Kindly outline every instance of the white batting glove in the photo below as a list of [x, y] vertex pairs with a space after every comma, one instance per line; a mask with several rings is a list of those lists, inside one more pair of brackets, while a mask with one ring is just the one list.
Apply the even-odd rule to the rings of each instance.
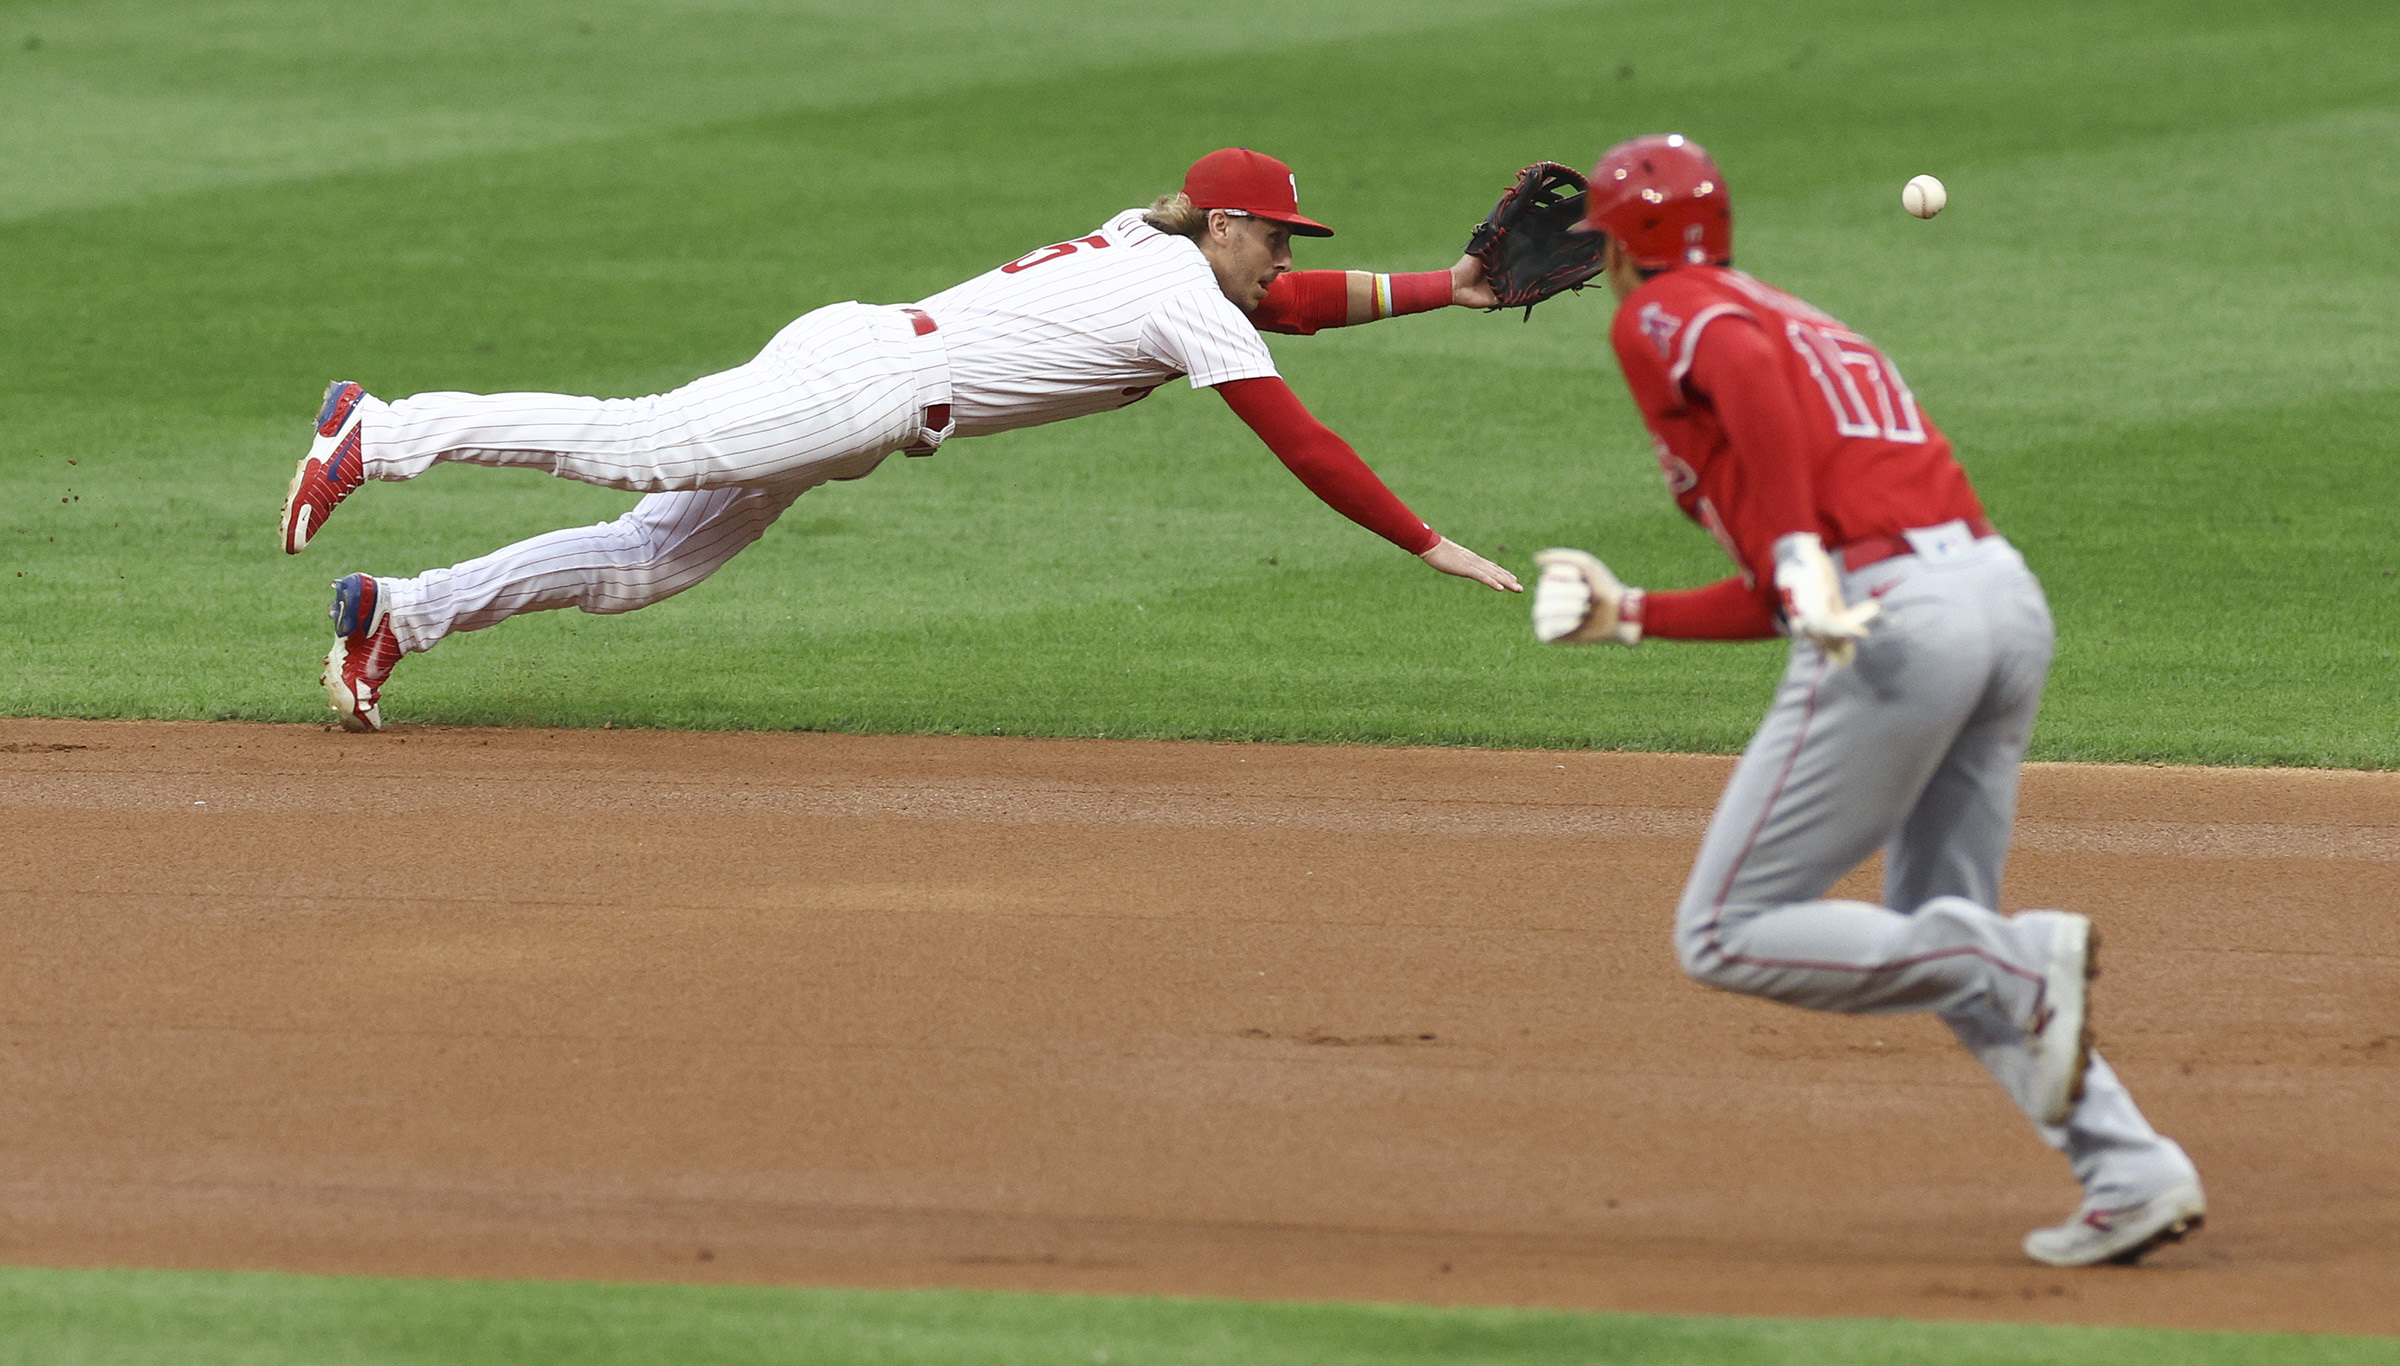
[[1775, 583], [1781, 597], [1785, 619], [1792, 633], [1816, 642], [1836, 668], [1853, 662], [1858, 641], [1867, 637], [1869, 625], [1880, 615], [1880, 604], [1871, 600], [1855, 605], [1845, 604], [1837, 572], [1817, 533], [1789, 533], [1774, 542]]
[[1641, 608], [1644, 590], [1625, 587], [1601, 560], [1581, 550], [1554, 547], [1540, 552], [1534, 558], [1541, 571], [1532, 603], [1532, 620], [1537, 640], [1547, 643], [1602, 643], [1637, 644], [1642, 637]]

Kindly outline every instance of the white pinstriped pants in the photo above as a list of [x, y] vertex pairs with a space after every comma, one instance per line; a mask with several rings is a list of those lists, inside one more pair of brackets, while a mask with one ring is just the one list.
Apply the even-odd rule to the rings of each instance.
[[950, 402], [947, 366], [937, 335], [921, 337], [901, 309], [843, 303], [816, 310], [785, 327], [753, 361], [665, 394], [630, 400], [557, 395], [429, 393], [371, 407], [363, 420], [366, 474], [381, 481], [409, 479], [442, 462], [537, 468], [584, 482], [650, 494], [612, 522], [548, 533], [416, 578], [379, 579], [403, 650], [422, 652], [452, 632], [480, 629], [522, 613], [571, 607], [594, 613], [630, 612], [694, 586], [758, 538], [799, 495], [829, 480], [863, 478], [895, 450], [936, 448], [949, 433], [924, 427], [927, 410]]
[[[2032, 1012], [2048, 950], [2047, 932], [1996, 913], [2016, 805], [2019, 772], [2053, 651], [2052, 622], [2040, 587], [2014, 548], [1995, 536], [1943, 555], [1901, 555], [1844, 577], [1848, 601], [1874, 595], [1885, 610], [1849, 668], [1830, 670], [1816, 645], [1797, 640], [1775, 700], [1723, 794], [1678, 909], [1675, 943], [1687, 972], [1708, 985], [1817, 1010], [1851, 1013], [1935, 1012], [2028, 1116], [2034, 1069], [2020, 1022]], [[2149, 1125], [2112, 1069], [2095, 1054], [2085, 1077], [2085, 1094], [2064, 1126], [2034, 1125], [2044, 1142], [2065, 1154], [2087, 1193], [2144, 1200], [2192, 1174], [2188, 1156]], [[1881, 845], [1886, 855], [1885, 905], [1823, 898], [1826, 889]]]

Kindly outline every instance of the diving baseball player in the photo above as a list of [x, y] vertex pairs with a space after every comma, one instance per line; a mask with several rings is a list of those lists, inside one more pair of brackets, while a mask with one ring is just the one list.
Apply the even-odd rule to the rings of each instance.
[[1300, 214], [1291, 168], [1257, 151], [1228, 147], [1191, 165], [1181, 192], [1118, 215], [1088, 234], [1045, 246], [911, 306], [826, 305], [787, 325], [752, 362], [656, 397], [606, 400], [562, 395], [430, 393], [384, 403], [348, 381], [329, 387], [311, 448], [295, 472], [280, 523], [284, 551], [304, 550], [337, 506], [369, 479], [408, 480], [442, 461], [525, 467], [648, 495], [620, 519], [535, 537], [474, 560], [404, 578], [351, 574], [334, 585], [337, 636], [321, 680], [346, 729], [378, 730], [380, 689], [402, 656], [522, 613], [574, 606], [595, 614], [633, 611], [696, 585], [755, 539], [802, 493], [830, 480], [863, 478], [895, 451], [928, 456], [949, 441], [1123, 408], [1177, 377], [1215, 390], [1311, 491], [1335, 509], [1442, 571], [1506, 591], [1522, 591], [1510, 572], [1436, 533], [1387, 488], [1344, 441], [1314, 418], [1279, 376], [1260, 330], [1298, 334], [1492, 298], [1472, 262], [1419, 274], [1291, 270], [1290, 236], [1330, 236], [1332, 230]]
[[[1725, 178], [1700, 146], [1675, 136], [1635, 138], [1610, 150], [1589, 177], [1587, 226], [1606, 235], [1605, 277], [1619, 300], [1610, 338], [1674, 499], [1732, 558], [1740, 573], [1704, 588], [1658, 593], [1622, 585], [1598, 559], [1577, 550], [1544, 551], [1532, 612], [1542, 641], [1638, 643], [1642, 638], [1745, 639], [1789, 633], [1791, 656], [1772, 705], [1724, 791], [1678, 907], [1674, 939], [1683, 967], [1702, 983], [1818, 1011], [1937, 1013], [2069, 1162], [2086, 1195], [2072, 1218], [2024, 1239], [2028, 1256], [2059, 1267], [2130, 1261], [2200, 1225], [2206, 1207], [2195, 1167], [2180, 1147], [2151, 1128], [2112, 1069], [2090, 1050], [2085, 1005], [2094, 944], [2085, 917], [2061, 911], [1996, 912], [2022, 762], [2053, 650], [2053, 626], [2040, 585], [1989, 520], [1945, 440], [1884, 354], [1833, 317], [1730, 267], [1732, 224]], [[1888, 859], [1882, 905], [1824, 898], [1828, 888], [1880, 846]]]

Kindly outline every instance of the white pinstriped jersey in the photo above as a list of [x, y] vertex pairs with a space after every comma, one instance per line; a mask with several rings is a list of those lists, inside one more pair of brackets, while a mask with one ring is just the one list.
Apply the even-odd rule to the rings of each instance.
[[1196, 388], [1278, 373], [1257, 328], [1222, 294], [1211, 267], [1194, 242], [1147, 226], [1136, 208], [1119, 214], [1091, 235], [1042, 248], [916, 304], [936, 321], [947, 356], [957, 437], [1033, 426], [1126, 406], [1181, 375]]

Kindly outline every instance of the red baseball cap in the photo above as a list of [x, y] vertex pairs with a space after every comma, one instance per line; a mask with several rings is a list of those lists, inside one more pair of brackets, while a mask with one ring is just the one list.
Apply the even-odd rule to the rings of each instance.
[[1295, 235], [1330, 237], [1334, 230], [1297, 213], [1296, 177], [1286, 162], [1246, 148], [1224, 148], [1202, 157], [1189, 168], [1182, 190], [1196, 208], [1235, 211], [1287, 225]]

